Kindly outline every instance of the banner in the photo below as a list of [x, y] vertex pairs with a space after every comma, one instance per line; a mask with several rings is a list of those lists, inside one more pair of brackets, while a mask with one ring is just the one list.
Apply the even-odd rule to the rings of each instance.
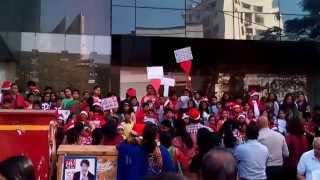
[[119, 107], [119, 106], [118, 102], [117, 97], [114, 96], [112, 97], [102, 99], [101, 103], [103, 111], [108, 110], [115, 109]]

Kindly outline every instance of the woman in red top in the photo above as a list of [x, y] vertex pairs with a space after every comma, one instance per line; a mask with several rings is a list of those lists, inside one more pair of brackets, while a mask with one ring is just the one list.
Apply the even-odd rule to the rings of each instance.
[[24, 96], [19, 93], [18, 85], [15, 83], [14, 82], [11, 86], [11, 95], [13, 99], [13, 108], [16, 109], [23, 109], [27, 106], [25, 102]]
[[140, 104], [149, 103], [151, 103], [152, 108], [159, 106], [159, 100], [157, 96], [157, 93], [153, 86], [150, 84], [148, 85], [147, 85], [146, 89], [147, 93], [146, 95], [142, 97], [141, 102]]
[[123, 140], [123, 136], [117, 132], [117, 126], [113, 119], [107, 125], [102, 128], [104, 136], [103, 141], [103, 145], [116, 145], [120, 144]]
[[306, 136], [304, 134], [304, 130], [303, 123], [299, 120], [291, 120], [293, 121], [289, 121], [288, 128], [289, 134], [286, 138], [287, 146], [288, 144], [289, 153], [289, 157], [285, 163], [286, 175], [291, 176], [287, 179], [295, 179], [296, 173], [297, 175], [296, 168], [298, 163], [301, 156], [304, 152], [308, 151], [309, 147], [308, 141]]

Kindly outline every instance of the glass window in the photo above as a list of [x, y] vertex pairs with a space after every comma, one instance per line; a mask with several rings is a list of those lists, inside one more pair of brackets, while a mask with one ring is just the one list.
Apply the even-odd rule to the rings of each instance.
[[112, 0], [112, 5], [125, 6], [130, 6], [134, 7], [135, 5], [135, 0]]
[[113, 6], [112, 13], [112, 34], [135, 34], [135, 8], [131, 7], [127, 7]]
[[245, 13], [245, 24], [247, 25], [251, 25], [252, 23], [252, 13]]
[[263, 12], [263, 6], [254, 6], [253, 8], [255, 12]]
[[259, 25], [264, 25], [264, 17], [262, 15], [256, 14], [255, 17], [255, 23], [257, 23]]
[[164, 8], [181, 9], [181, 10], [185, 9], [185, 0], [136, 0], [136, 3], [137, 7], [145, 7], [160, 8]]
[[181, 37], [185, 37], [185, 11], [181, 10], [161, 9], [141, 8], [137, 8], [136, 23], [136, 34], [140, 35], [153, 36], [168, 36]]
[[66, 25], [68, 34], [103, 34], [101, 35], [109, 34], [110, 30], [110, 10], [111, 12], [110, 4], [110, 0], [94, 0], [90, 1], [84, 0], [68, 0], [66, 4]]
[[250, 9], [251, 7], [252, 6], [246, 3], [242, 3], [242, 7], [246, 9]]
[[[40, 21], [41, 22], [40, 31], [44, 33], [65, 33], [66, 31], [66, 18], [65, 14], [66, 10], [66, 1], [64, 0], [57, 0], [53, 1], [49, 0], [44, 0], [42, 4], [41, 18]], [[59, 11], [56, 10], [59, 9]]]

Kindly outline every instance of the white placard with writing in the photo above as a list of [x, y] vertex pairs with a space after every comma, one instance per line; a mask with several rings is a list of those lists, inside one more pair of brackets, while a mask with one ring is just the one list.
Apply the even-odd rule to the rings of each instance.
[[163, 93], [164, 97], [168, 97], [169, 95], [169, 87], [171, 87], [175, 86], [175, 79], [169, 78], [162, 78], [161, 80], [161, 84], [164, 85], [164, 91]]
[[161, 81], [161, 85], [165, 85], [173, 87], [174, 85], [175, 87], [175, 79], [169, 78], [162, 78]]
[[176, 62], [179, 63], [186, 61], [193, 60], [193, 56], [192, 54], [191, 47], [188, 47], [180, 49], [174, 51], [175, 59], [176, 57]]
[[162, 79], [164, 77], [164, 73], [163, 68], [162, 66], [155, 66], [151, 67], [147, 67], [147, 79]]
[[109, 110], [118, 108], [119, 106], [117, 99], [118, 98], [114, 96], [112, 97], [102, 99], [101, 103], [103, 111], [104, 110]]

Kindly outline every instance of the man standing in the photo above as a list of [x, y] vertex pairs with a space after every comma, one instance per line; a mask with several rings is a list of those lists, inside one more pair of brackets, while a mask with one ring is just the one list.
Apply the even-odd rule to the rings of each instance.
[[254, 123], [250, 123], [247, 128], [246, 130], [247, 142], [236, 147], [234, 154], [235, 157], [238, 163], [238, 167], [240, 180], [265, 180], [267, 179], [266, 172], [266, 164], [268, 157], [268, 151], [267, 147], [258, 142], [257, 139], [259, 134], [259, 130], [256, 124]]
[[258, 121], [258, 127], [260, 128], [258, 140], [259, 142], [267, 147], [269, 152], [269, 157], [267, 163], [267, 168], [266, 172], [267, 174], [268, 180], [280, 180], [282, 179], [283, 165], [283, 161], [284, 157], [288, 157], [289, 153], [287, 145], [285, 139], [283, 135], [270, 129], [269, 126], [269, 122], [267, 117], [263, 116], [261, 116]]
[[314, 139], [313, 144], [313, 150], [311, 150], [307, 152], [304, 153], [301, 157], [297, 167], [297, 179], [300, 180], [316, 180], [320, 179], [320, 138], [318, 137]]
[[237, 178], [237, 169], [236, 165], [237, 165], [235, 160], [231, 153], [223, 149], [216, 149], [209, 151], [204, 157], [202, 161], [201, 171], [200, 175], [201, 173], [202, 180], [236, 180]]
[[81, 171], [75, 173], [73, 177], [73, 180], [94, 180], [95, 178], [93, 174], [89, 171], [89, 167], [90, 165], [89, 161], [85, 159], [80, 162], [81, 170]]

